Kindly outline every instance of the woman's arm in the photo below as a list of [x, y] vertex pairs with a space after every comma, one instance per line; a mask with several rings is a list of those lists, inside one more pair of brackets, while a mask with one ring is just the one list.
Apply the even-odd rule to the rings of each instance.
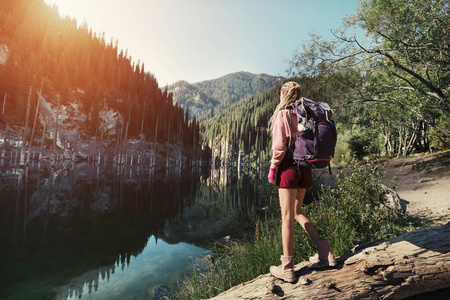
[[286, 141], [287, 139], [285, 127], [286, 119], [286, 110], [282, 110], [278, 112], [276, 120], [273, 128], [272, 137], [272, 156], [270, 169], [276, 169], [283, 159], [287, 148], [286, 145]]

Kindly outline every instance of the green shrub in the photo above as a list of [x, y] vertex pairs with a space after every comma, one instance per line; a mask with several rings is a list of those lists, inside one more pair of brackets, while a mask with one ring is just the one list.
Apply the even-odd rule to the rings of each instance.
[[350, 130], [342, 129], [338, 127], [337, 129], [338, 133], [338, 137], [336, 146], [335, 151], [334, 157], [332, 160], [332, 165], [346, 164], [350, 163], [352, 158], [352, 153], [349, 147], [349, 141], [351, 137], [351, 132]]
[[352, 130], [352, 135], [348, 143], [349, 148], [357, 159], [360, 160], [365, 156], [373, 154], [377, 154], [381, 153], [381, 142], [379, 134], [371, 128], [358, 126], [355, 125]]
[[353, 164], [342, 170], [340, 174], [336, 176], [336, 188], [322, 186], [319, 193], [320, 199], [314, 205], [314, 207], [308, 207], [305, 211], [322, 235], [329, 239], [334, 251], [336, 255], [341, 255], [350, 251], [355, 244], [362, 242], [367, 242], [382, 238], [390, 238], [400, 233], [391, 225], [397, 218], [401, 217], [397, 211], [388, 208], [383, 205], [386, 199], [385, 192], [380, 185], [385, 173], [374, 163], [371, 163], [360, 166]]
[[[337, 177], [337, 187], [320, 186], [312, 186], [316, 199], [312, 204], [303, 208], [303, 213], [309, 217], [321, 235], [329, 240], [334, 253], [337, 256], [347, 253], [357, 244], [384, 238], [391, 238], [415, 229], [426, 224], [424, 220], [406, 219], [398, 212], [383, 205], [386, 200], [384, 189], [380, 185], [385, 173], [374, 162], [360, 166], [353, 164], [342, 170]], [[281, 222], [278, 202], [275, 189], [267, 183], [262, 183], [260, 188], [268, 193], [267, 200], [269, 208], [265, 216], [256, 222], [254, 234], [252, 240], [233, 242], [226, 244], [217, 244], [212, 251], [216, 254], [214, 263], [208, 272], [199, 272], [193, 265], [191, 274], [179, 281], [170, 297], [172, 299], [199, 299], [212, 297], [234, 286], [268, 272], [270, 265], [278, 265], [280, 256], [282, 252], [281, 229]], [[294, 249], [295, 263], [301, 262], [317, 251], [314, 243], [303, 230], [300, 225], [296, 223]]]
[[[429, 138], [430, 140], [431, 148], [438, 151], [441, 150], [447, 150], [450, 146], [450, 139], [444, 135], [444, 134], [437, 130], [433, 128], [430, 129], [430, 134]], [[438, 122], [438, 125], [442, 128], [448, 131], [450, 131], [450, 120], [444, 116], [441, 116]]]

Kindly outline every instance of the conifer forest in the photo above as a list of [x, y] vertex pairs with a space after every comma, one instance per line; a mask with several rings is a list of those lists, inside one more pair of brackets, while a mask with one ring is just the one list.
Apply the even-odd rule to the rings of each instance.
[[[0, 12], [0, 79], [1, 109], [0, 122], [2, 129], [10, 132], [23, 127], [24, 146], [39, 145], [41, 138], [51, 144], [52, 131], [59, 140], [64, 138], [63, 134], [50, 129], [56, 115], [60, 117], [57, 123], [64, 122], [62, 110], [71, 110], [67, 126], [78, 127], [73, 134], [85, 139], [108, 140], [122, 141], [133, 138], [150, 142], [178, 144], [192, 150], [199, 146], [198, 125], [195, 120], [189, 121], [183, 109], [173, 104], [172, 94], [160, 88], [154, 75], [144, 71], [144, 62], [135, 61], [123, 50], [118, 50], [118, 40], [105, 40], [104, 34], [93, 33], [86, 23], [78, 24], [76, 20], [68, 17], [60, 18], [56, 7], [50, 7], [39, 0], [2, 0]], [[74, 119], [74, 111], [83, 117], [71, 124], [69, 119]], [[51, 107], [52, 113], [45, 110], [46, 106]], [[111, 126], [113, 118], [116, 122]]]

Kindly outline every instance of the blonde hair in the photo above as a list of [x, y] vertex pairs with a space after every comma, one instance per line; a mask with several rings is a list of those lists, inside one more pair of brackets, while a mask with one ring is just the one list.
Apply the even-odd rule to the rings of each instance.
[[[273, 128], [279, 111], [283, 109], [292, 104], [301, 97], [301, 87], [298, 83], [293, 81], [290, 81], [283, 84], [280, 91], [281, 96], [280, 98], [280, 102], [275, 109], [275, 110], [268, 123], [271, 134], [273, 134]], [[288, 130], [290, 130], [290, 126], [288, 126]]]

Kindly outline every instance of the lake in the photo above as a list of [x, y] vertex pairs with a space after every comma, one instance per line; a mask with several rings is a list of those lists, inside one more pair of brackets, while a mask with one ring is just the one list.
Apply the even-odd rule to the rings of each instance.
[[169, 286], [174, 279], [190, 270], [190, 266], [208, 254], [212, 242], [228, 238], [242, 238], [253, 233], [253, 223], [258, 214], [262, 214], [263, 196], [258, 193], [258, 174], [227, 173], [225, 169], [195, 168], [170, 168], [162, 169], [79, 163], [69, 163], [56, 166], [44, 162], [18, 167], [14, 162], [1, 160], [0, 165], [0, 299], [154, 299], [160, 287]]

